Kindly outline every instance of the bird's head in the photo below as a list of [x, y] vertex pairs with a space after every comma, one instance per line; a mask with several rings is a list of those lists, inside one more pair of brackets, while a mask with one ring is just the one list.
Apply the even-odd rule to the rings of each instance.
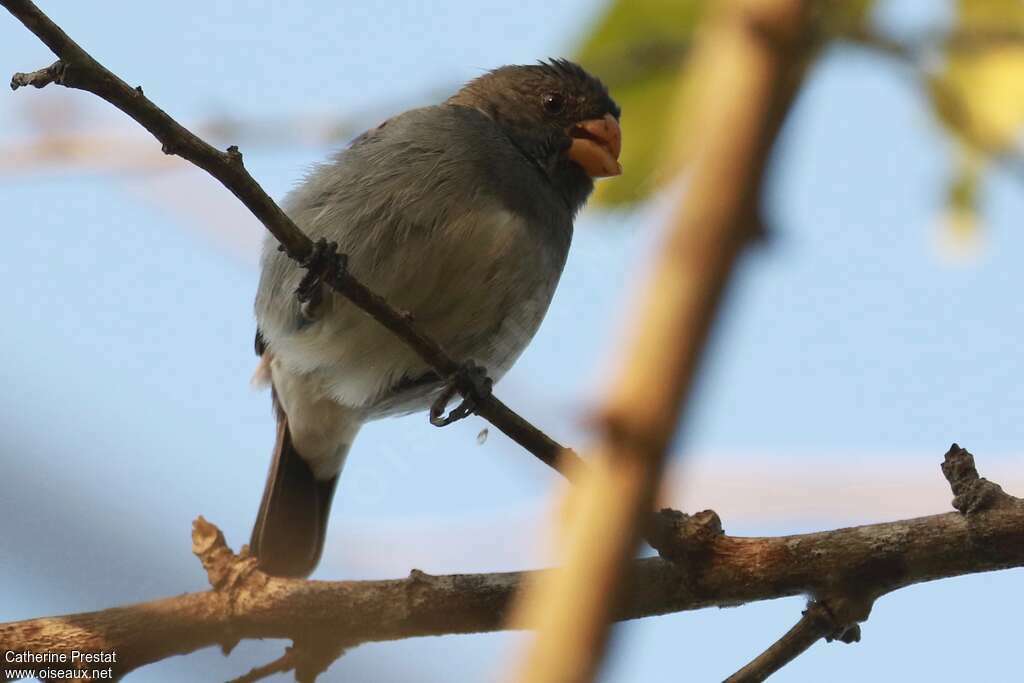
[[621, 148], [620, 110], [601, 81], [573, 62], [561, 58], [532, 65], [504, 66], [489, 72], [466, 84], [447, 103], [477, 108], [503, 127], [514, 143], [549, 176], [554, 183], [571, 195], [586, 197], [593, 188], [593, 178], [619, 175], [622, 171], [618, 159]]

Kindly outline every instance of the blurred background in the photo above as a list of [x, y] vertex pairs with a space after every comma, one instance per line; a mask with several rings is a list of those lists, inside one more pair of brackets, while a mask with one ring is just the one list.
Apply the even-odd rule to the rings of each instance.
[[[822, 32], [835, 38], [818, 54], [773, 162], [767, 206], [771, 237], [747, 254], [722, 314], [663, 495], [664, 502], [688, 511], [714, 507], [730, 534], [794, 533], [947, 511], [951, 495], [937, 465], [953, 440], [975, 452], [982, 474], [1023, 495], [1024, 217], [1024, 6], [1019, 1], [857, 0], [821, 18]], [[251, 389], [254, 292], [262, 227], [215, 181], [177, 158], [166, 157], [139, 126], [91, 95], [51, 88], [0, 95], [0, 302], [0, 520], [0, 621], [96, 609], [207, 588], [205, 576], [190, 550], [190, 522], [199, 513], [220, 526], [235, 549], [248, 540], [274, 440], [269, 394]], [[177, 118], [221, 146], [239, 144], [250, 172], [278, 200], [328, 152], [395, 112], [440, 99], [487, 68], [553, 56], [577, 56], [608, 82], [623, 108], [625, 177], [602, 182], [597, 202], [582, 215], [562, 283], [541, 332], [496, 393], [555, 438], [581, 447], [588, 441], [582, 419], [601, 387], [614, 343], [675, 195], [668, 179], [685, 165], [689, 79], [685, 60], [705, 3], [661, 0], [472, 2], [265, 2], [89, 3], [44, 0], [40, 6], [91, 53]], [[319, 578], [392, 578], [416, 568], [432, 573], [513, 570], [544, 565], [549, 516], [564, 484], [554, 474], [477, 417], [438, 431], [422, 415], [374, 423], [361, 432], [343, 475]], [[919, 585], [880, 599], [857, 645], [819, 644], [776, 676], [779, 681], [1008, 680], [1019, 670], [1018, 628], [1005, 599], [1020, 590], [1019, 570]], [[794, 624], [804, 601], [794, 598], [729, 609], [689, 612], [622, 624], [603, 682], [722, 680]], [[358, 647], [332, 666], [324, 681], [492, 681], [508, 660], [516, 634], [416, 639]], [[285, 642], [242, 643], [228, 659], [213, 648], [131, 673], [131, 681], [224, 680], [279, 656]], [[52, 55], [17, 22], [0, 14], [0, 72], [29, 71], [51, 63]]]

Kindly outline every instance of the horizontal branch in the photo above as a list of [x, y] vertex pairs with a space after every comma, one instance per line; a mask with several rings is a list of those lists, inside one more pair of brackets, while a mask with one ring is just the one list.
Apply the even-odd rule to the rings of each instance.
[[[2, 5], [44, 43], [60, 60], [48, 67], [28, 74], [16, 72], [11, 81], [12, 90], [29, 85], [40, 88], [52, 83], [92, 93], [116, 107], [140, 124], [160, 142], [165, 153], [179, 156], [201, 168], [219, 181], [239, 199], [280, 243], [289, 257], [299, 263], [308, 262], [315, 253], [314, 244], [269, 196], [244, 167], [241, 152], [233, 146], [222, 152], [208, 144], [179, 123], [145, 96], [141, 86], [133, 88], [89, 55], [30, 0], [0, 0]], [[451, 357], [405, 313], [397, 310], [342, 268], [322, 281], [371, 316], [406, 343], [443, 378], [453, 382], [462, 395], [474, 401], [474, 411], [550, 467], [564, 473], [571, 470], [565, 465], [579, 457], [552, 439], [491, 394], [478, 396], [470, 383], [461, 380], [463, 363]]]
[[[522, 581], [535, 580], [537, 571], [433, 576], [414, 569], [408, 578], [376, 581], [304, 581], [269, 577], [255, 569], [253, 559], [232, 554], [217, 528], [199, 518], [193, 528], [193, 549], [205, 565], [214, 590], [99, 611], [0, 624], [0, 640], [8, 650], [41, 652], [101, 651], [118, 653], [115, 671], [124, 673], [167, 657], [248, 638], [286, 638], [301, 642], [315, 635], [347, 645], [420, 636], [498, 631], [509, 627], [505, 616]], [[956, 512], [886, 523], [780, 537], [734, 537], [715, 532], [718, 517], [709, 512], [689, 517], [668, 510], [661, 513], [674, 533], [662, 529], [663, 554], [679, 559], [647, 558], [634, 561], [625, 600], [615, 618], [622, 620], [806, 594], [817, 600], [858, 593], [869, 600], [914, 583], [1024, 565], [1024, 505], [977, 475], [969, 452], [954, 446], [942, 467], [954, 490]], [[22, 667], [4, 663], [8, 670]]]

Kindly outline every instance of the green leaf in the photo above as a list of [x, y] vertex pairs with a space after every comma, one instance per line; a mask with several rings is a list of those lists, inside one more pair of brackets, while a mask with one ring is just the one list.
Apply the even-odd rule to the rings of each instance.
[[670, 128], [681, 123], [672, 117], [676, 107], [680, 72], [701, 16], [707, 3], [700, 0], [613, 0], [583, 42], [577, 53], [577, 60], [603, 80], [622, 109], [623, 147], [621, 159], [624, 175], [599, 182], [595, 200], [606, 205], [619, 205], [635, 202], [648, 196], [657, 186], [658, 171], [666, 157], [666, 135]]
[[[686, 142], [694, 132], [689, 130], [693, 83], [688, 57], [701, 23], [716, 3], [705, 0], [612, 0], [584, 39], [576, 55], [578, 61], [603, 80], [622, 109], [623, 146], [621, 159], [624, 175], [599, 182], [595, 198], [598, 204], [621, 205], [643, 200], [678, 173], [685, 162]], [[876, 0], [845, 0], [818, 4], [817, 22], [821, 38], [860, 26], [867, 21]]]

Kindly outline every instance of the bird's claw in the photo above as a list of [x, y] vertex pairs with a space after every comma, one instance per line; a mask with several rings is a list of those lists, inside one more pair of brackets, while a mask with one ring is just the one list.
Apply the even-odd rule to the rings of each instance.
[[315, 320], [318, 315], [318, 311], [323, 300], [323, 285], [337, 280], [347, 270], [347, 255], [339, 253], [337, 243], [320, 237], [313, 245], [313, 249], [307, 257], [301, 260], [300, 264], [306, 271], [296, 290], [296, 297], [300, 303], [300, 309], [303, 317], [310, 321]]
[[[486, 369], [473, 361], [469, 360], [463, 364], [457, 372], [450, 377], [442, 393], [432, 405], [430, 411], [430, 423], [437, 427], [444, 427], [468, 416], [474, 412], [479, 404], [491, 395], [493, 382], [487, 375]], [[461, 393], [464, 397], [457, 407], [452, 410], [448, 415], [444, 414], [447, 405], [456, 393]]]

